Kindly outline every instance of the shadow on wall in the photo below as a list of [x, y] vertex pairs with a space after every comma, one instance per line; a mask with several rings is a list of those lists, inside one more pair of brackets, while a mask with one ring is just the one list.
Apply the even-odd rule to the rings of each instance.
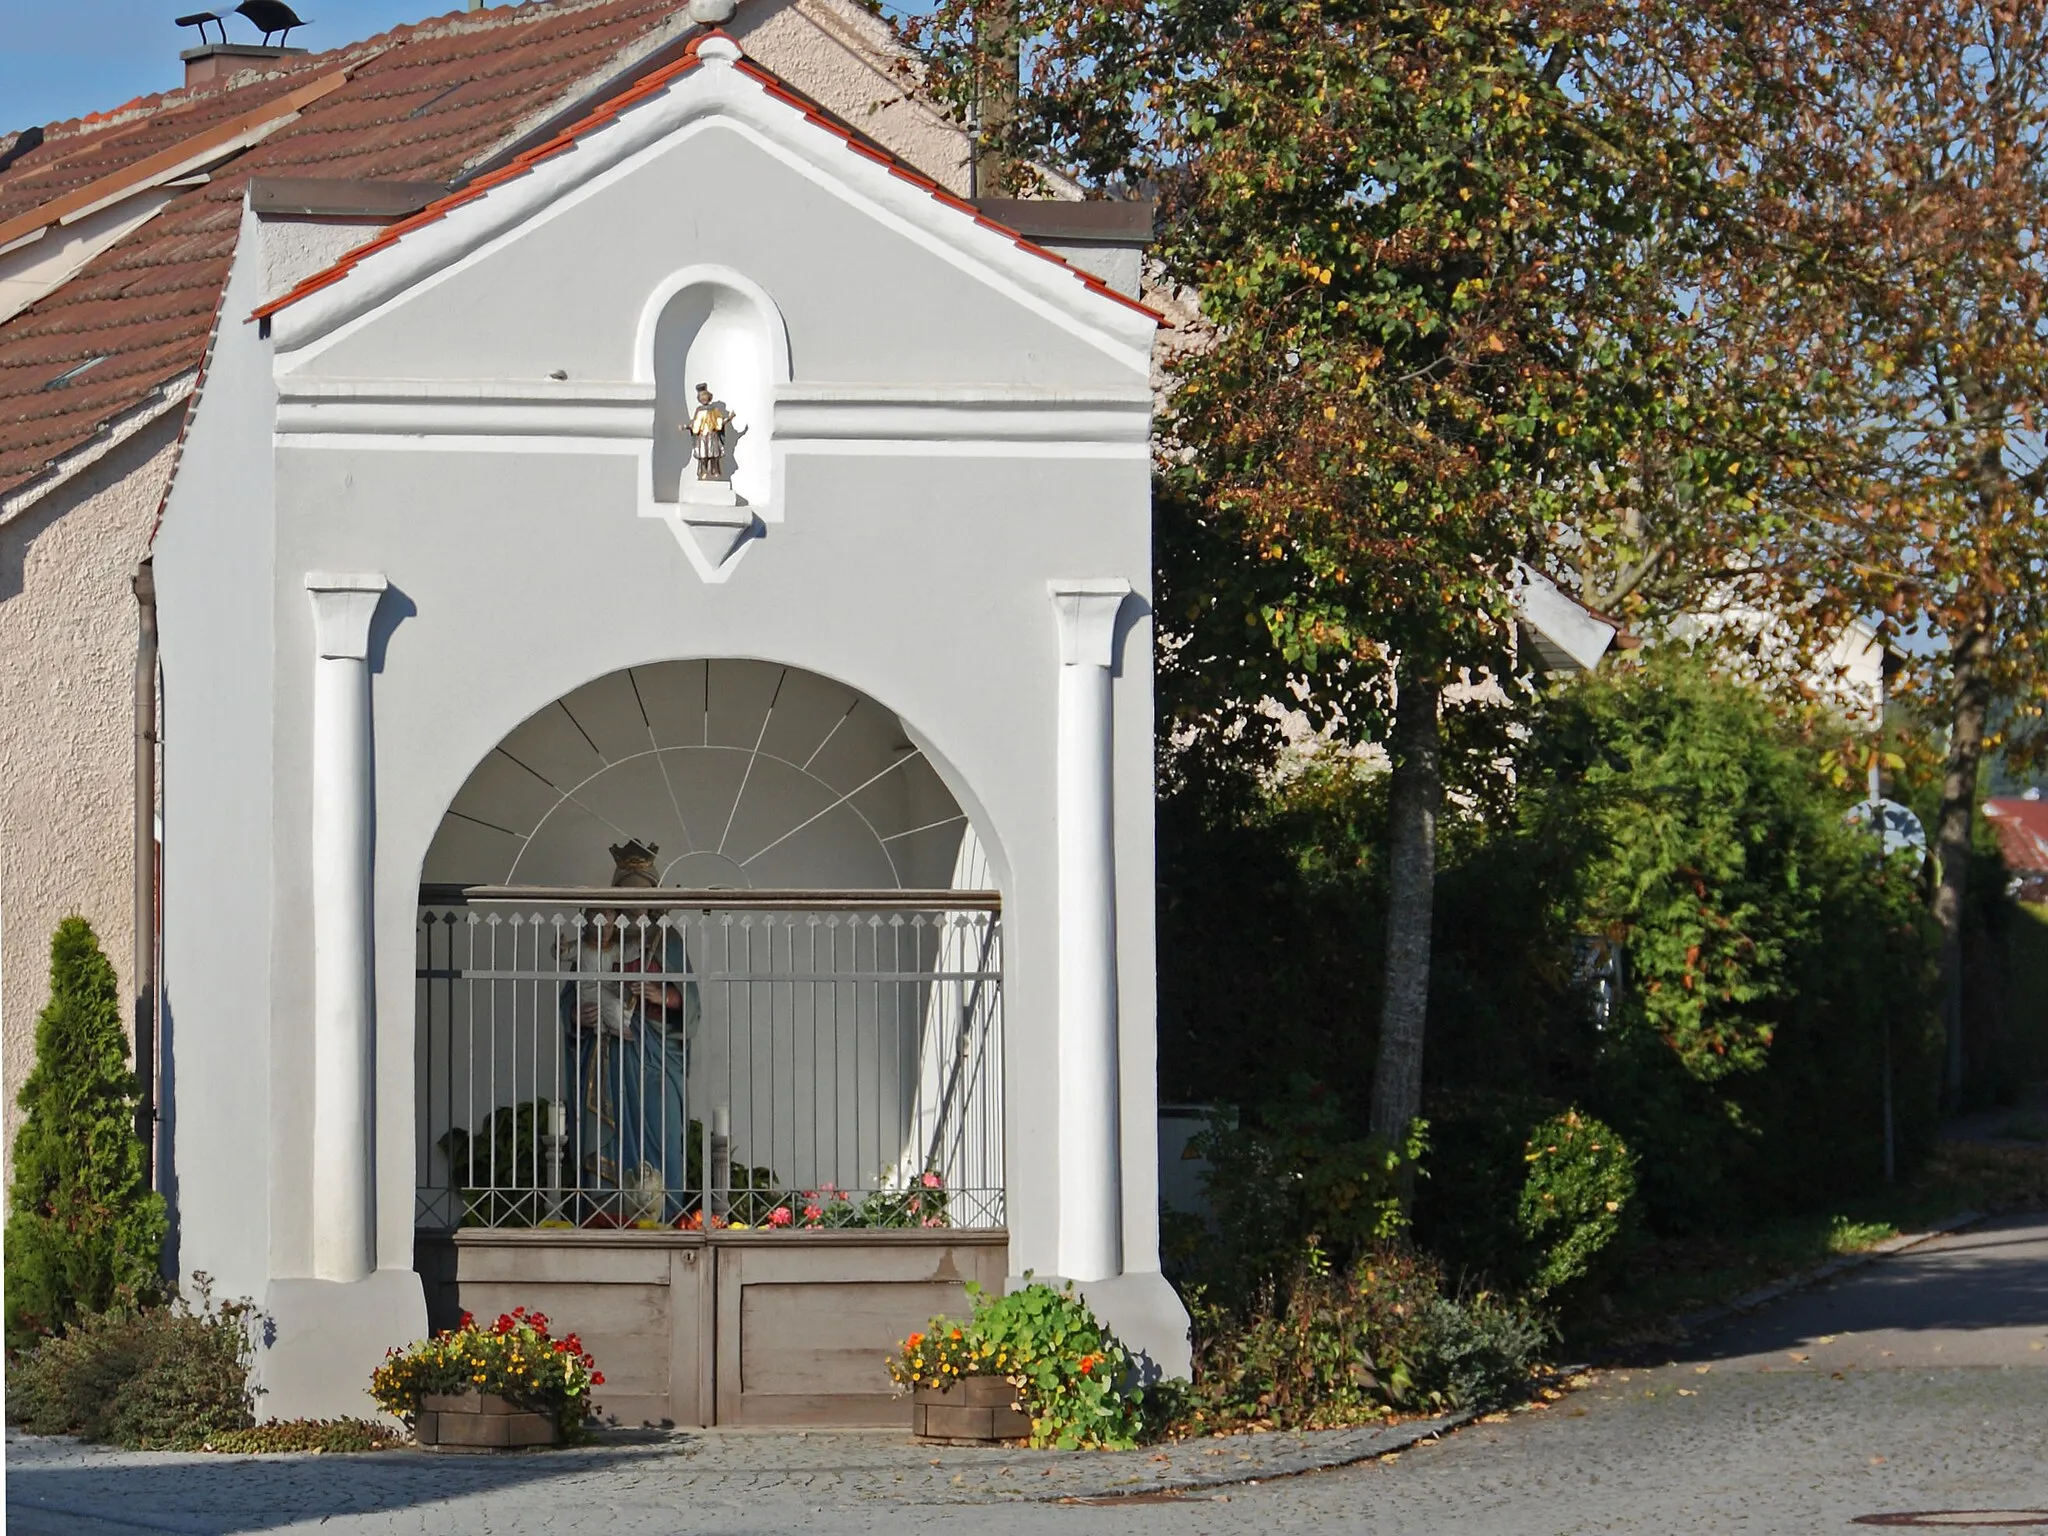
[[167, 1225], [161, 1264], [162, 1272], [174, 1282], [181, 1276], [180, 1253], [181, 1225], [176, 1150], [177, 1102], [176, 1043], [175, 1013], [168, 987], [159, 989], [157, 1004], [157, 1078], [154, 1162], [157, 1186], [165, 1201]]

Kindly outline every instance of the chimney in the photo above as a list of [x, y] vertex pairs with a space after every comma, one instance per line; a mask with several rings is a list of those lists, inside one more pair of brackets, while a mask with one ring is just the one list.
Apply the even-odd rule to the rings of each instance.
[[309, 50], [302, 48], [268, 45], [213, 42], [180, 53], [185, 66], [185, 86], [189, 88], [245, 70], [262, 68], [266, 63], [306, 55]]

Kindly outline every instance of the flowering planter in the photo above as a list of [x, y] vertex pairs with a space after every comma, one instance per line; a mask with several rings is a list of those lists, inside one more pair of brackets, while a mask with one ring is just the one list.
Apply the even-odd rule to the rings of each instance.
[[554, 1416], [519, 1409], [500, 1396], [471, 1391], [452, 1395], [424, 1394], [415, 1422], [415, 1437], [422, 1447], [498, 1450], [557, 1444], [560, 1436]]
[[955, 1445], [984, 1445], [1029, 1438], [1032, 1428], [1031, 1417], [1018, 1407], [1018, 1392], [1008, 1379], [998, 1376], [968, 1376], [944, 1389], [918, 1385], [913, 1391], [913, 1432], [922, 1442]]

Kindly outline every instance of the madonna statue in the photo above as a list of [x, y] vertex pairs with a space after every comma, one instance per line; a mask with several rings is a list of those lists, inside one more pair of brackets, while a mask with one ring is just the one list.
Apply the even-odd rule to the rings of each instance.
[[[687, 1174], [687, 1085], [690, 1041], [698, 1029], [700, 1004], [682, 933], [660, 924], [661, 913], [643, 908], [602, 908], [586, 913], [579, 932], [562, 939], [561, 968], [577, 973], [561, 990], [560, 1009], [574, 1114], [571, 1147], [579, 1189], [619, 1192], [617, 1197], [584, 1200], [584, 1221], [593, 1225], [671, 1223], [682, 1214]], [[612, 848], [614, 889], [656, 888], [656, 847], [635, 841]]]

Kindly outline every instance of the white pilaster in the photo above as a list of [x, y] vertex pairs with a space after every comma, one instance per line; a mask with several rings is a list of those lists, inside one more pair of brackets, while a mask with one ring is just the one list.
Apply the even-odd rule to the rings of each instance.
[[312, 801], [312, 912], [314, 952], [313, 1274], [318, 1280], [359, 1281], [376, 1270], [373, 1160], [371, 881], [373, 815], [368, 648], [371, 622], [387, 583], [382, 575], [308, 573], [315, 623]]
[[1132, 588], [1123, 578], [1057, 579], [1048, 585], [1058, 620], [1060, 651], [1057, 796], [1059, 929], [1058, 1042], [1059, 1084], [1059, 1273], [1078, 1282], [1104, 1279], [1122, 1272], [1114, 850], [1113, 845], [1111, 685], [1118, 613]]

